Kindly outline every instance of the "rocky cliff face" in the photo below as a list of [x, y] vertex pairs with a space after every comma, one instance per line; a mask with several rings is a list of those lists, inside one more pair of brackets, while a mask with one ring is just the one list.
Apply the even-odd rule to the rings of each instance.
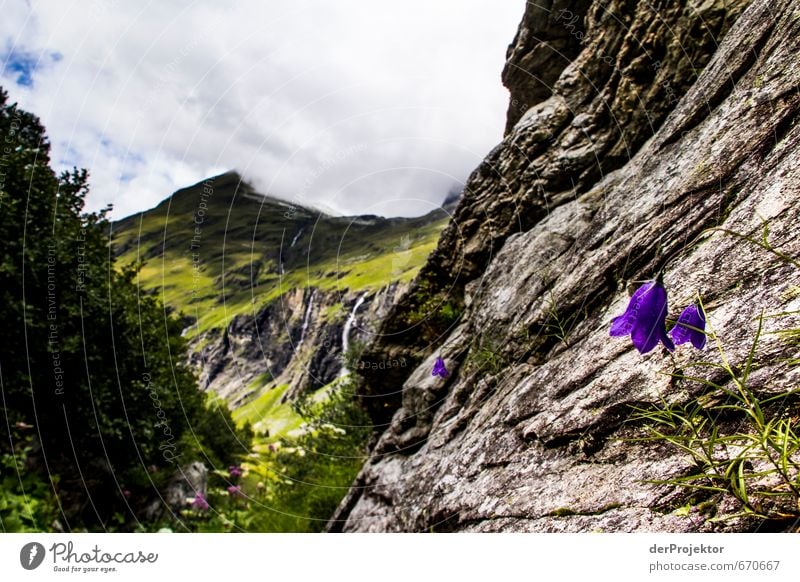
[[262, 390], [265, 385], [289, 385], [283, 399], [294, 399], [301, 391], [321, 388], [343, 374], [349, 348], [356, 348], [371, 339], [376, 331], [376, 323], [384, 318], [389, 308], [406, 288], [407, 284], [393, 283], [376, 291], [367, 290], [355, 293], [308, 288], [293, 289], [260, 309], [256, 315], [237, 315], [224, 330], [215, 329], [197, 338], [192, 344], [192, 362], [199, 372], [201, 388], [213, 391], [225, 399], [234, 409]]
[[[691, 460], [671, 447], [629, 440], [642, 435], [640, 426], [629, 422], [632, 406], [685, 401], [703, 389], [700, 383], [675, 381], [698, 360], [721, 357], [713, 344], [700, 353], [683, 345], [672, 354], [660, 348], [642, 357], [625, 338], [609, 338], [609, 321], [624, 310], [633, 282], [652, 278], [661, 268], [670, 297], [670, 319], [699, 292], [726, 357], [735, 364], [746, 360], [759, 314], [798, 311], [798, 269], [783, 259], [800, 255], [800, 126], [796, 123], [800, 102], [800, 1], [561, 1], [529, 3], [502, 77], [511, 91], [508, 134], [472, 174], [454, 219], [409, 292], [394, 306], [364, 358], [371, 362], [406, 356], [416, 366], [390, 373], [364, 370], [360, 394], [380, 432], [371, 457], [328, 527], [333, 531], [694, 531], [759, 528], [752, 520], [730, 520], [714, 525], [695, 509], [674, 511], [688, 501], [684, 491], [650, 482], [694, 471]], [[798, 322], [767, 318], [752, 382], [755, 390], [778, 391], [797, 386], [798, 370], [786, 362], [797, 353], [773, 331]], [[447, 379], [430, 376], [434, 357], [444, 357], [452, 373]], [[777, 254], [760, 246], [763, 220]], [[730, 498], [713, 499], [720, 511], [731, 510]], [[458, 317], [442, 317], [442, 304]]]

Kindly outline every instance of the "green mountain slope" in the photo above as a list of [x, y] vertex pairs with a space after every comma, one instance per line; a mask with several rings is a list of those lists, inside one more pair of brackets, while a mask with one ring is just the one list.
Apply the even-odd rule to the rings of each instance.
[[140, 261], [144, 263], [139, 276], [142, 288], [159, 292], [165, 304], [185, 315], [188, 323], [195, 323], [185, 332], [192, 338], [212, 328], [225, 327], [234, 316], [250, 312], [255, 314], [259, 308], [292, 289], [309, 287], [338, 291], [376, 290], [394, 281], [406, 282], [413, 278], [436, 243], [448, 215], [442, 209], [414, 219], [387, 219], [374, 216], [336, 217], [259, 194], [235, 173], [227, 173], [178, 191], [151, 210], [124, 219], [113, 224], [115, 248], [122, 264]]

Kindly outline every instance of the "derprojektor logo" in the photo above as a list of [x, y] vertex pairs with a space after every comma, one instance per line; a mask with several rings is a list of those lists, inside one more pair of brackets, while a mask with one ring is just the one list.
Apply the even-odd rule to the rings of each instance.
[[33, 570], [40, 566], [45, 557], [45, 549], [42, 544], [35, 542], [30, 542], [23, 546], [20, 552], [20, 562], [23, 568], [27, 570]]

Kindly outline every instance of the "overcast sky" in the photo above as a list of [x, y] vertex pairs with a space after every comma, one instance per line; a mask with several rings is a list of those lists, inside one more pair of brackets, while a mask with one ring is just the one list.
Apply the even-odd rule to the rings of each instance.
[[500, 80], [506, 49], [524, 12], [525, 0], [249, 0], [232, 3], [214, 1], [52, 0], [0, 0], [0, 61], [3, 85], [13, 100], [42, 118], [53, 146], [53, 160], [57, 168], [84, 167], [90, 170], [92, 189], [87, 203], [92, 211], [113, 202], [115, 219], [152, 207], [176, 189], [230, 169], [237, 169], [261, 191], [340, 214], [419, 215], [437, 207], [454, 183], [461, 183], [502, 135], [508, 95]]

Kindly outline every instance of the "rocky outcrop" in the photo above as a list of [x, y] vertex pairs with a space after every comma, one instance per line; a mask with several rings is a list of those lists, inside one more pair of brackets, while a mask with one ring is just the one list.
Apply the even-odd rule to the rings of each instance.
[[[746, 2], [679, 2], [675, 0], [656, 4], [645, 2], [560, 2], [528, 3], [515, 43], [510, 49], [505, 79], [512, 92], [512, 100], [528, 107], [512, 131], [473, 172], [465, 187], [462, 201], [417, 282], [418, 293], [409, 294], [382, 326], [382, 339], [366, 354], [378, 360], [403, 357], [418, 362], [453, 329], [449, 326], [436, 326], [434, 333], [419, 334], [415, 315], [422, 311], [432, 319], [429, 298], [464, 306], [464, 285], [483, 276], [489, 263], [512, 234], [529, 231], [555, 208], [586, 194], [608, 175], [626, 164], [647, 140], [651, 138], [682, 95], [687, 92]], [[550, 96], [543, 101], [522, 97], [526, 86], [509, 82], [508, 71], [523, 72], [536, 64], [525, 57], [532, 51], [540, 54], [540, 46], [567, 32], [584, 47], [574, 60], [559, 52], [561, 75], [549, 86]], [[400, 389], [405, 378], [367, 375], [364, 393], [376, 424], [385, 426], [400, 403]], [[713, 95], [699, 96], [698, 105], [707, 109], [717, 106]], [[730, 92], [739, 74], [732, 70], [720, 90]], [[545, 12], [550, 32], [540, 33]], [[555, 68], [552, 56], [548, 68]]]
[[502, 74], [503, 84], [509, 89], [510, 97], [506, 120], [506, 134], [508, 134], [524, 113], [535, 104], [541, 102], [552, 94], [553, 86], [565, 68], [580, 52], [585, 33], [584, 23], [590, 0], [551, 0], [543, 2], [526, 3], [526, 12], [516, 35], [507, 52], [507, 62]]
[[[759, 314], [798, 311], [798, 269], [784, 258], [800, 255], [800, 124], [800, 69], [795, 56], [800, 48], [800, 2], [665, 1], [660, 3], [614, 1], [529, 3], [504, 76], [516, 101], [530, 105], [517, 121], [510, 112], [511, 131], [470, 177], [463, 199], [436, 250], [410, 290], [392, 310], [364, 359], [376, 361], [405, 355], [417, 366], [387, 374], [365, 369], [360, 393], [380, 432], [370, 458], [328, 527], [333, 531], [695, 531], [757, 528], [753, 521], [735, 520], [713, 525], [697, 511], [673, 511], [687, 500], [683, 491], [651, 482], [691, 472], [691, 459], [672, 448], [628, 439], [642, 435], [637, 423], [626, 423], [634, 406], [685, 401], [703, 387], [674, 379], [700, 359], [720, 358], [715, 345], [700, 353], [682, 345], [673, 355], [659, 348], [642, 357], [627, 339], [608, 337], [609, 321], [625, 309], [631, 284], [664, 270], [672, 318], [699, 292], [729, 362], [745, 361]], [[784, 326], [797, 326], [797, 319], [769, 318], [761, 339], [753, 389], [778, 392], [797, 385], [798, 369], [786, 363], [797, 351], [773, 332]], [[580, 34], [579, 53], [538, 48], [563, 37], [561, 8]], [[446, 380], [430, 376], [434, 357], [443, 356], [452, 372]], [[532, 84], [510, 69], [531, 71], [545, 61], [546, 76]], [[759, 246], [764, 220], [777, 254]], [[460, 317], [442, 318], [441, 305], [448, 304]]]

